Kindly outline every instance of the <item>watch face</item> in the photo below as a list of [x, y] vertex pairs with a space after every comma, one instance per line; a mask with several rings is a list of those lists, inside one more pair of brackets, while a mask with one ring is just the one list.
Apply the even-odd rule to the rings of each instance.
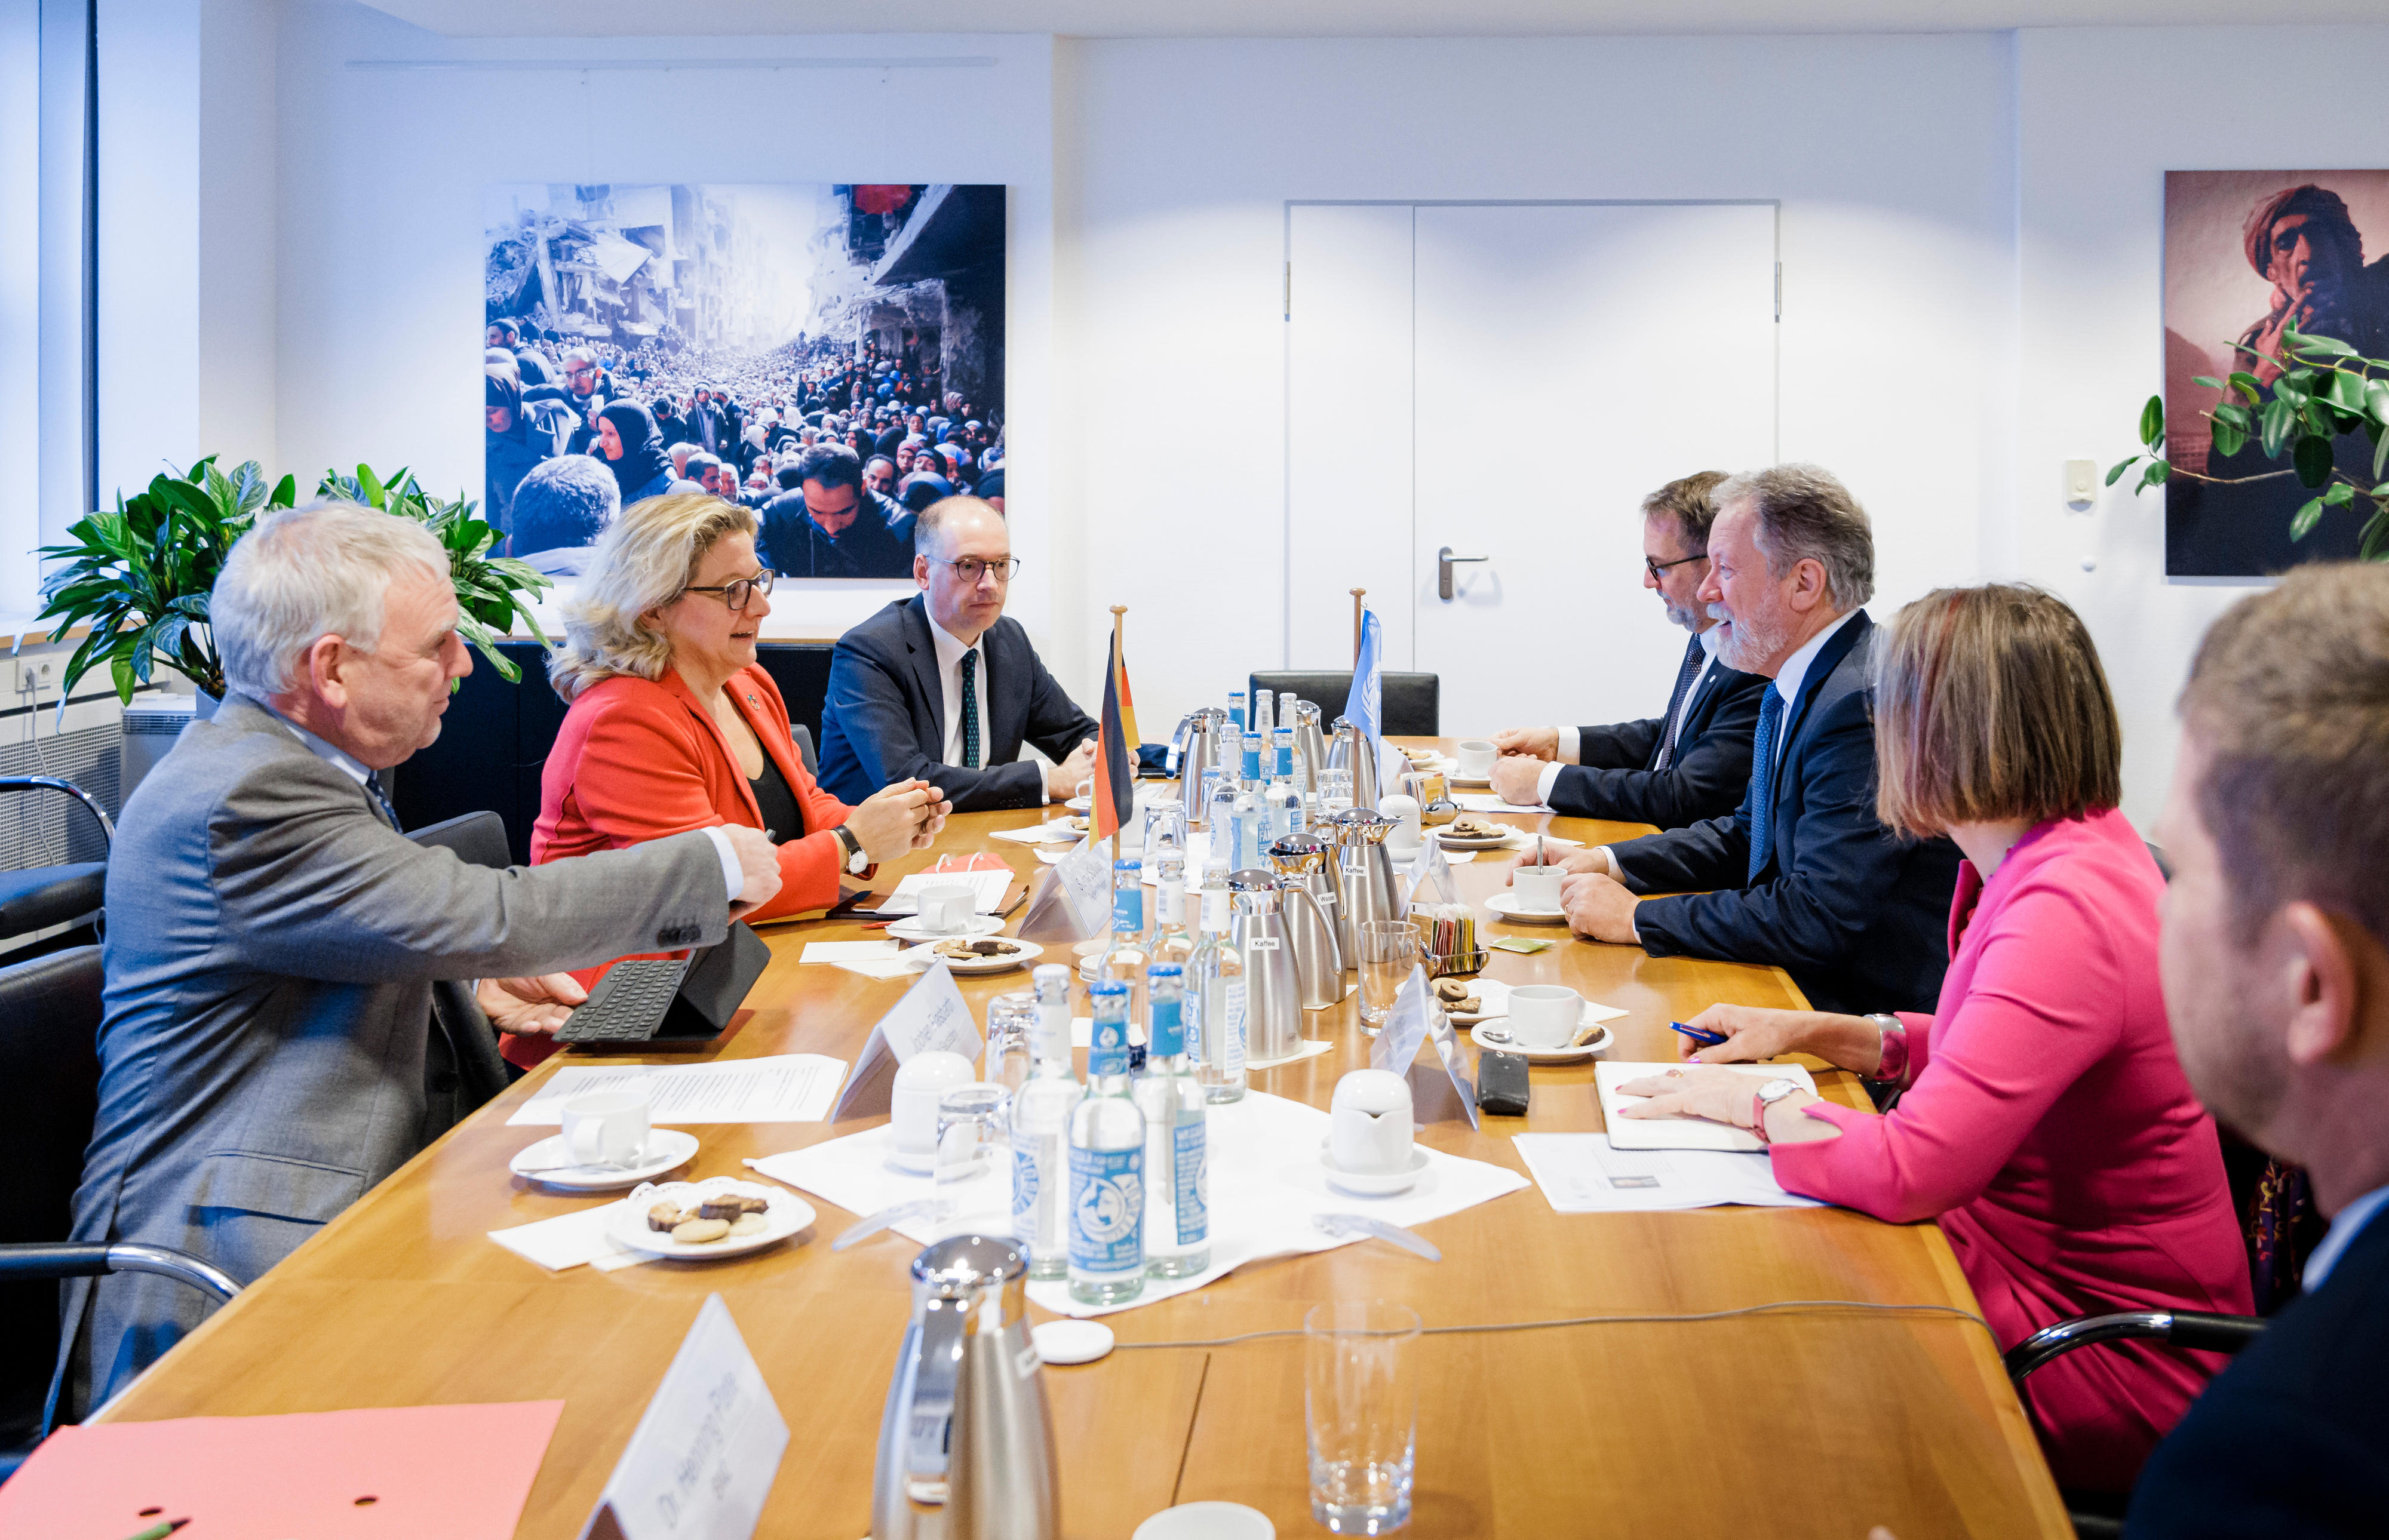
[[1757, 1095], [1771, 1102], [1800, 1088], [1798, 1082], [1786, 1078], [1778, 1078], [1769, 1081], [1760, 1087]]

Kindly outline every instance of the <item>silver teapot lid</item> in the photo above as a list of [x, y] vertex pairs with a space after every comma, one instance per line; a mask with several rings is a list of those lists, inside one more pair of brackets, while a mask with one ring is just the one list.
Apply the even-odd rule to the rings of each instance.
[[1275, 872], [1258, 869], [1244, 869], [1228, 873], [1227, 884], [1230, 893], [1274, 892], [1277, 886]]
[[990, 1286], [1000, 1286], [1026, 1277], [1028, 1262], [1016, 1243], [1010, 1240], [964, 1234], [930, 1244], [918, 1254], [911, 1266], [912, 1276], [937, 1298], [961, 1299], [979, 1292]]
[[1280, 872], [1300, 872], [1317, 870], [1323, 865], [1334, 846], [1331, 842], [1308, 834], [1296, 834], [1282, 837], [1270, 845], [1265, 853]]

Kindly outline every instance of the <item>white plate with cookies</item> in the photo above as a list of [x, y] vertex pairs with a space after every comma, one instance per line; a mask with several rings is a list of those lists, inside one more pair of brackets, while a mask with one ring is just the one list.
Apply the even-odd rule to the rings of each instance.
[[607, 1232], [618, 1244], [656, 1256], [707, 1261], [755, 1252], [798, 1234], [815, 1221], [816, 1210], [786, 1190], [717, 1176], [699, 1181], [641, 1185], [617, 1205]]
[[979, 937], [947, 939], [920, 949], [944, 961], [952, 974], [983, 974], [999, 973], [1025, 965], [1041, 956], [1043, 949], [1039, 945], [1007, 936], [992, 935]]
[[1465, 814], [1435, 830], [1435, 838], [1448, 849], [1478, 850], [1501, 847], [1508, 843], [1514, 831], [1512, 826], [1493, 822], [1489, 818], [1470, 814]]

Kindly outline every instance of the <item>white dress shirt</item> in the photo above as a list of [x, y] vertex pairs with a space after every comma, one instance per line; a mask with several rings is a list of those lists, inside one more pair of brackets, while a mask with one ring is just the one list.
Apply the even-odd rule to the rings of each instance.
[[2321, 1241], [2311, 1252], [2303, 1269], [2303, 1288], [2310, 1293], [2320, 1288], [2335, 1265], [2368, 1222], [2373, 1220], [2384, 1205], [2389, 1205], [2389, 1185], [2375, 1189], [2344, 1206]]
[[966, 644], [944, 630], [932, 618], [928, 618], [939, 676], [945, 737], [939, 758], [942, 764], [963, 766], [964, 736], [961, 706], [961, 659], [967, 654], [977, 655], [974, 669], [974, 690], [980, 769], [989, 768], [991, 746], [988, 728], [988, 702], [990, 686], [987, 657], [980, 641]]
[[[1716, 666], [1721, 628], [1715, 625], [1696, 636], [1703, 651], [1703, 662], [1666, 726], [1664, 741], [1673, 741], [1708, 672]], [[1562, 767], [1581, 763], [1580, 730], [1573, 726], [1561, 726], [1554, 729], [1558, 739], [1555, 762], [1543, 768], [1538, 782], [1537, 802], [1547, 805]]]
[[[313, 753], [343, 770], [363, 788], [373, 774], [369, 768], [338, 746], [290, 721], [261, 700], [258, 704], [279, 720]], [[735, 901], [744, 885], [744, 870], [727, 835], [720, 826], [708, 826], [703, 830], [717, 850], [729, 900]]]

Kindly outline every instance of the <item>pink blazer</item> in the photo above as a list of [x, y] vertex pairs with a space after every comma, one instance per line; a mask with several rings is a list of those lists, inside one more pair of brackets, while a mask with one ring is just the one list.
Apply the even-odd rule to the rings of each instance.
[[[1897, 1222], [1938, 1218], [2003, 1349], [2062, 1317], [2129, 1309], [2173, 1308], [2248, 1313], [2250, 1274], [2213, 1124], [2193, 1096], [2174, 1053], [2158, 980], [2158, 903], [2164, 879], [2128, 820], [2113, 811], [2036, 826], [2012, 850], [1987, 885], [1970, 862], [1961, 865], [1949, 925], [1950, 964], [1933, 1016], [1909, 1015], [1910, 1061], [1905, 1095], [1886, 1116], [1820, 1102], [1807, 1111], [1842, 1130], [1838, 1139], [1776, 1146], [1772, 1170], [1784, 1188]], [[2120, 1491], [2222, 1361], [2140, 1343], [2079, 1349], [2027, 1379], [2023, 1389], [2061, 1484]]]

